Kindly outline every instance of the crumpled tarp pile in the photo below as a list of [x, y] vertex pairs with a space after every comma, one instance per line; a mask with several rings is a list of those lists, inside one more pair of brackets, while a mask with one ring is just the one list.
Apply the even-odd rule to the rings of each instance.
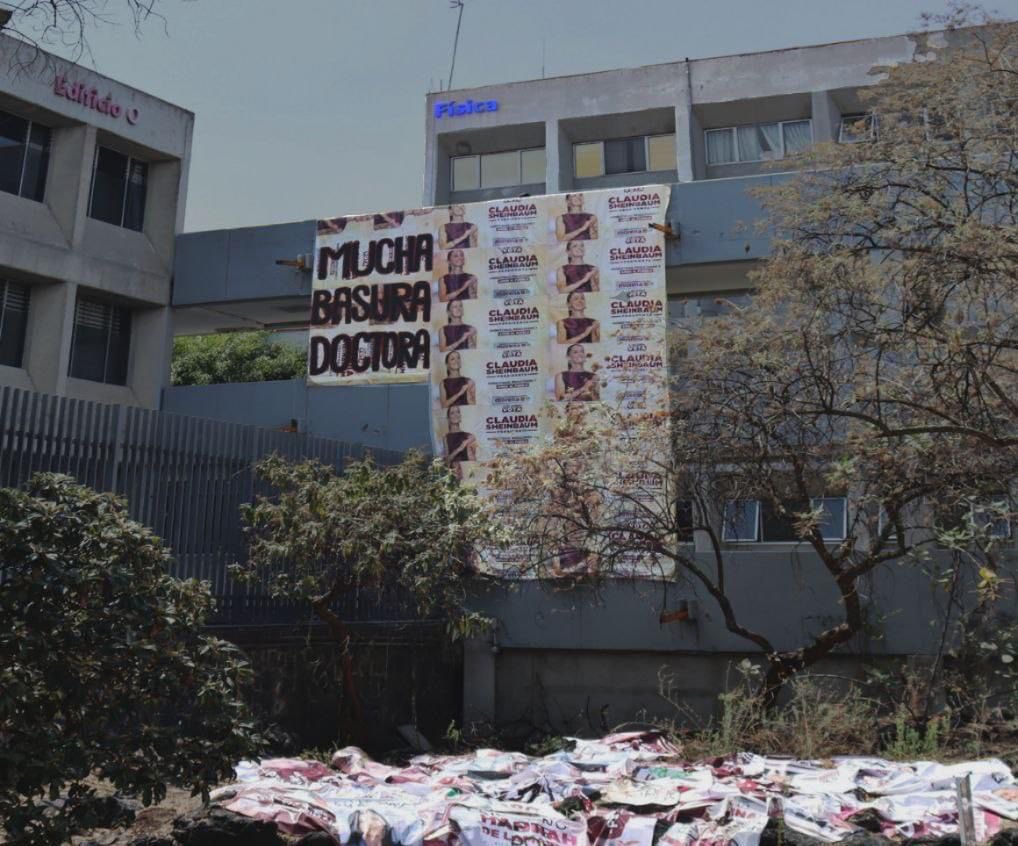
[[598, 740], [572, 740], [569, 749], [540, 758], [485, 748], [468, 755], [419, 755], [400, 767], [375, 762], [354, 746], [336, 752], [329, 766], [316, 761], [273, 759], [239, 764], [236, 783], [213, 792], [213, 801], [234, 813], [275, 822], [281, 832], [297, 835], [319, 830], [327, 832], [339, 843], [372, 846], [661, 846], [757, 846], [769, 818], [781, 818], [787, 828], [831, 844], [865, 828], [893, 839], [936, 837], [958, 833], [955, 778], [970, 776], [977, 838], [983, 842], [999, 830], [1003, 819], [1018, 820], [1018, 788], [1007, 765], [996, 759], [949, 765], [924, 761], [903, 763], [868, 757], [838, 757], [823, 761], [796, 760], [745, 753], [694, 763], [682, 760], [681, 749], [656, 732], [630, 732], [610, 735]]

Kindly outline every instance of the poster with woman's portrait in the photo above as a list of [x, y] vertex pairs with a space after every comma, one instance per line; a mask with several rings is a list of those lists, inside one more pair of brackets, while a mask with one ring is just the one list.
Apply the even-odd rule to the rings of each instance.
[[433, 294], [438, 303], [448, 303], [454, 300], [477, 300], [482, 292], [480, 274], [483, 278], [483, 261], [476, 251], [471, 251], [461, 248], [455, 248], [445, 252], [440, 252], [435, 256], [433, 270]]
[[550, 330], [553, 345], [561, 346], [579, 343], [587, 345], [597, 345], [609, 339], [609, 334], [605, 319], [605, 299], [600, 293], [585, 293], [574, 290], [571, 294], [558, 296], [550, 309]]
[[564, 244], [574, 241], [596, 241], [609, 235], [606, 200], [604, 192], [573, 192], [548, 197], [548, 213], [547, 224], [552, 243]]
[[606, 289], [608, 281], [602, 272], [601, 242], [572, 241], [567, 243], [557, 244], [548, 248], [546, 283], [546, 293], [552, 302], [556, 302], [574, 292], [587, 294], [598, 293]]

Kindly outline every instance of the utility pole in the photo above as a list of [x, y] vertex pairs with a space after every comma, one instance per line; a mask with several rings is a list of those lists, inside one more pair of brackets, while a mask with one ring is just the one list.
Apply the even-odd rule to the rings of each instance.
[[465, 0], [450, 0], [450, 8], [459, 10], [453, 45], [452, 58], [447, 90], [451, 90], [452, 86], [458, 43], [463, 12], [465, 4]]

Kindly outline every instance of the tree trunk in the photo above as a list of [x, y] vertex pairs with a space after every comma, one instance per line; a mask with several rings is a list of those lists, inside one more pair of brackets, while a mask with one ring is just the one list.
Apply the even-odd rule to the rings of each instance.
[[357, 738], [361, 727], [362, 715], [362, 708], [354, 678], [352, 658], [350, 650], [351, 638], [349, 631], [341, 618], [329, 609], [327, 601], [319, 600], [312, 603], [317, 616], [327, 624], [336, 642], [341, 648], [343, 702], [340, 714], [340, 734]]

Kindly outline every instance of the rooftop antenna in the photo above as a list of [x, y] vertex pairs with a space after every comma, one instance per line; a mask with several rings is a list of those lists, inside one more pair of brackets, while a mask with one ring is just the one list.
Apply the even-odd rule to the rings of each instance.
[[461, 23], [465, 4], [465, 0], [450, 0], [450, 9], [459, 9], [452, 53], [452, 59], [447, 90], [451, 90], [457, 50]]
[[541, 77], [542, 79], [546, 78], [545, 71], [546, 38], [542, 38], [541, 47], [542, 45], [541, 60]]

